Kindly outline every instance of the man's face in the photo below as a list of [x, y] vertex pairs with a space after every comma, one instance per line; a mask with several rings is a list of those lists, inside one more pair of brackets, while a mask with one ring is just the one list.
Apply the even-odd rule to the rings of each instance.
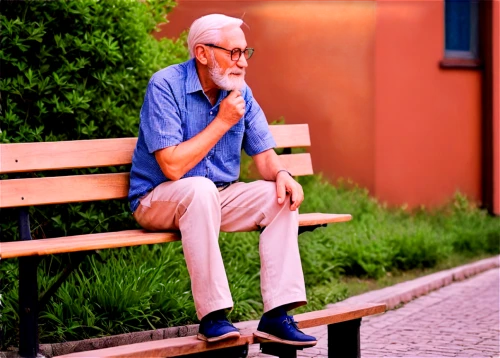
[[[245, 84], [244, 78], [245, 76], [245, 70], [248, 64], [243, 53], [238, 61], [232, 61], [230, 52], [215, 48], [210, 48], [211, 54], [211, 58], [208, 65], [210, 75], [215, 84], [220, 88], [226, 90], [240, 90]], [[242, 50], [246, 49], [247, 45], [243, 31], [238, 27], [222, 31], [222, 39], [221, 43], [217, 45], [226, 49], [231, 50], [238, 48]]]

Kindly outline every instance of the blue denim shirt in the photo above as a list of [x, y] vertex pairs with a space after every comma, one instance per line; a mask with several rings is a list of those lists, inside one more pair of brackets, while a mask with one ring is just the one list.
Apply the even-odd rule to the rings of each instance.
[[[130, 188], [128, 198], [133, 213], [139, 205], [139, 199], [161, 183], [170, 180], [164, 176], [154, 156], [155, 151], [171, 146], [175, 146], [193, 137], [203, 130], [218, 114], [220, 102], [228, 95], [227, 91], [221, 90], [216, 103], [213, 107], [203, 91], [196, 71], [195, 59], [163, 69], [153, 75], [149, 82], [140, 116], [139, 136], [133, 156], [130, 177]], [[269, 130], [265, 115], [253, 96], [249, 87], [245, 85], [242, 91], [242, 95], [246, 103], [245, 115], [230, 129], [198, 164], [184, 175], [184, 177], [203, 176], [215, 182], [229, 182], [239, 179], [241, 150], [252, 156], [277, 146]]]

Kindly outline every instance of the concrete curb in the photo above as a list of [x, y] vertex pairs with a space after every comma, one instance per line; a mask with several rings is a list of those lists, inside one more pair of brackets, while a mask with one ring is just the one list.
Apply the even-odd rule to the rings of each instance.
[[388, 309], [393, 309], [414, 299], [457, 281], [461, 281], [467, 278], [488, 270], [500, 267], [500, 256], [486, 259], [429, 275], [378, 290], [368, 292], [357, 296], [351, 297], [343, 301], [333, 304], [327, 305], [328, 308], [362, 302], [385, 303]]
[[52, 357], [77, 352], [87, 351], [124, 345], [164, 339], [191, 336], [198, 333], [198, 324], [166, 328], [154, 330], [128, 333], [112, 336], [60, 343], [48, 344], [40, 344], [40, 354], [46, 357]]
[[[328, 308], [362, 302], [386, 303], [388, 309], [392, 309], [421, 296], [457, 281], [460, 281], [488, 270], [500, 267], [500, 255], [492, 258], [486, 259], [412, 280], [388, 287], [349, 298], [341, 302], [327, 306]], [[171, 327], [157, 330], [145, 331], [77, 341], [40, 345], [40, 354], [47, 357], [103, 348], [112, 347], [128, 344], [194, 335], [198, 332], [198, 325], [187, 325], [189, 326]], [[4, 356], [11, 357], [17, 356], [13, 351], [14, 355], [3, 352]], [[246, 323], [242, 322], [239, 326]]]

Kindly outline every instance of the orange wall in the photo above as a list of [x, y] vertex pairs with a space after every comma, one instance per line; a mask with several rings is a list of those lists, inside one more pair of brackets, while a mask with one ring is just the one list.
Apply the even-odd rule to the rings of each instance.
[[479, 200], [481, 195], [481, 72], [476, 70], [440, 69], [439, 63], [443, 56], [444, 32], [444, 1], [390, 1], [378, 0], [377, 5], [375, 64], [375, 192], [377, 197], [392, 204], [431, 205], [441, 204], [448, 199], [458, 190], [475, 200]]
[[500, 215], [500, 0], [494, 0], [493, 7], [494, 12], [493, 17], [493, 74], [494, 78], [493, 93], [493, 124], [494, 136], [493, 134], [494, 151], [493, 155], [494, 161], [493, 172], [494, 170], [494, 191], [493, 210], [496, 215]]
[[315, 172], [324, 172], [328, 178], [349, 177], [373, 191], [374, 175], [373, 75], [375, 20], [375, 2], [337, 2], [225, 1], [197, 1], [181, 0], [169, 16], [170, 22], [158, 36], [176, 37], [197, 18], [205, 14], [217, 12], [237, 17], [243, 17], [249, 28], [243, 26], [249, 45], [257, 50], [249, 63], [247, 81], [270, 121], [283, 116], [287, 123], [310, 123], [312, 144], [311, 151]]

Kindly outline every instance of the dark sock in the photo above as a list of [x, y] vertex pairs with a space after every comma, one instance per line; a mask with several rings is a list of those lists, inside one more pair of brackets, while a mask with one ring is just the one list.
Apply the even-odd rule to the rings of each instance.
[[278, 317], [285, 316], [287, 313], [285, 309], [285, 306], [279, 306], [263, 314], [268, 318], [274, 318]]
[[202, 321], [213, 320], [224, 318], [226, 318], [225, 309], [221, 309], [223, 310], [219, 310], [211, 312], [202, 318]]

